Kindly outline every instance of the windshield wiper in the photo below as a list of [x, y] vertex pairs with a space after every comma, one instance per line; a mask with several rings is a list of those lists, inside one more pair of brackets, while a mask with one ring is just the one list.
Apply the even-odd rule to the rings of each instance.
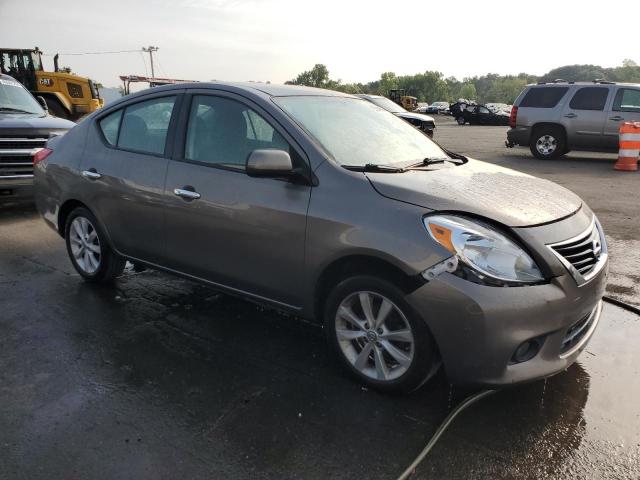
[[404, 167], [407, 169], [411, 169], [423, 167], [435, 164], [447, 162], [458, 163], [460, 162], [455, 162], [455, 159], [447, 157], [448, 158], [437, 157], [433, 158], [427, 157], [421, 161], [417, 163]]
[[8, 107], [0, 107], [0, 111], [10, 112], [23, 113], [34, 113], [35, 115], [35, 112], [26, 111], [26, 110], [19, 109]]
[[366, 172], [387, 173], [401, 173], [406, 170], [403, 168], [395, 167], [386, 165], [382, 165], [374, 164], [369, 163], [364, 165], [343, 165], [343, 167], [349, 170], [354, 171]]

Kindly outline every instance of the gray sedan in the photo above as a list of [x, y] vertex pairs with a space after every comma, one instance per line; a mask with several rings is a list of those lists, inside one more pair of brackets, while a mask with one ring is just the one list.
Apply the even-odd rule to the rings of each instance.
[[500, 386], [545, 377], [566, 369], [579, 356], [598, 325], [607, 271], [607, 249], [600, 223], [581, 198], [553, 183], [446, 151], [403, 120], [363, 99], [330, 91], [253, 83], [249, 84], [183, 84], [144, 90], [94, 113], [63, 137], [51, 139], [35, 165], [36, 204], [45, 221], [65, 239], [70, 260], [81, 277], [90, 282], [109, 282], [121, 274], [127, 260], [211, 285], [221, 290], [322, 323], [335, 358], [360, 382], [381, 390], [411, 391], [426, 382], [442, 365], [451, 383]]

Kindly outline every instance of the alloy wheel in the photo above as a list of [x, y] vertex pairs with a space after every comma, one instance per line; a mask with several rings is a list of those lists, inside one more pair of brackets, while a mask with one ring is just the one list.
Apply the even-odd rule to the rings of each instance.
[[369, 378], [383, 382], [396, 379], [404, 374], [412, 364], [415, 351], [414, 335], [408, 320], [399, 308], [387, 298], [380, 294], [369, 291], [360, 291], [351, 294], [340, 303], [335, 316], [335, 327], [338, 343], [342, 352], [346, 358], [357, 371]]
[[557, 139], [551, 135], [544, 135], [539, 137], [536, 143], [536, 148], [538, 152], [542, 155], [547, 156], [553, 154], [557, 148]]
[[69, 238], [71, 251], [75, 261], [82, 271], [88, 274], [92, 274], [96, 272], [100, 266], [101, 258], [101, 249], [97, 231], [88, 219], [79, 215], [71, 222], [69, 233]]

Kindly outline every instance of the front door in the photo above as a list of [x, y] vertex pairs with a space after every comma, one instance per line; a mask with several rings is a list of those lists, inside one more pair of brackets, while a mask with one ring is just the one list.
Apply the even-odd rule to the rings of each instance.
[[607, 113], [605, 109], [610, 90], [608, 86], [590, 86], [577, 89], [572, 98], [563, 111], [562, 123], [566, 128], [569, 146], [573, 147], [594, 148], [603, 148], [605, 144], [603, 131]]
[[634, 87], [622, 87], [617, 87], [610, 111], [608, 112], [605, 127], [605, 139], [608, 147], [615, 151], [618, 147], [619, 131], [622, 122], [640, 122], [640, 88]]
[[310, 199], [311, 187], [281, 179], [248, 177], [245, 172], [246, 159], [253, 150], [268, 148], [286, 150], [298, 166], [306, 166], [301, 152], [283, 130], [274, 127], [274, 122], [256, 106], [250, 106], [234, 96], [222, 94], [194, 94], [191, 98], [183, 137], [184, 144], [176, 159], [169, 162], [165, 190], [167, 248], [170, 268], [244, 292], [295, 307], [301, 305], [307, 206]]

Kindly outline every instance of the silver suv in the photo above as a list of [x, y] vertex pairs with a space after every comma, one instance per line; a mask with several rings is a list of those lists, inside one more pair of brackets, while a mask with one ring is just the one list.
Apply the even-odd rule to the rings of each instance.
[[602, 81], [595, 81], [591, 83], [577, 83], [558, 80], [553, 83], [547, 83], [527, 86], [515, 101], [510, 118], [510, 129], [507, 134], [507, 148], [517, 145], [528, 146], [535, 157], [542, 159], [552, 159], [560, 157], [572, 150], [618, 151], [618, 132], [622, 121], [640, 121], [640, 84], [619, 84]]
[[363, 99], [326, 90], [259, 84], [199, 84], [159, 87], [131, 95], [91, 115], [64, 136], [50, 141], [35, 165], [36, 204], [44, 219], [65, 239], [70, 260], [80, 276], [91, 282], [111, 281], [123, 271], [125, 260], [170, 272], [322, 323], [335, 357], [359, 380], [381, 390], [412, 390], [424, 383], [442, 363], [451, 383], [505, 385], [548, 376], [568, 368], [586, 346], [598, 323], [606, 280], [608, 254], [603, 232], [592, 211], [578, 196], [551, 182], [448, 152], [405, 121]]

